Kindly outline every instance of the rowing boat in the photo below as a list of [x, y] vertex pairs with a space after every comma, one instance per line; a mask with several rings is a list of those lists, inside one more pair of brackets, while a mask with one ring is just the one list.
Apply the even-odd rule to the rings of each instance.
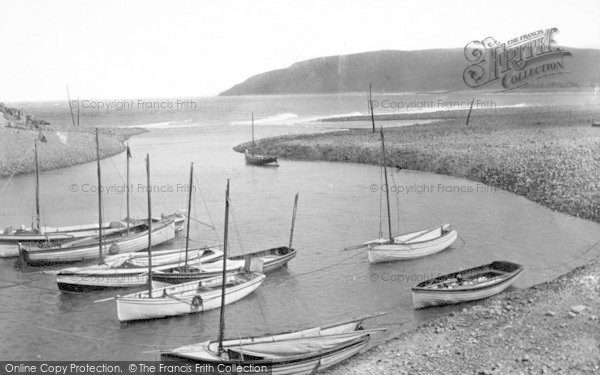
[[416, 309], [449, 304], [455, 304], [487, 298], [503, 291], [514, 283], [524, 269], [521, 265], [505, 261], [495, 261], [495, 262], [481, 266], [445, 275], [428, 280], [421, 283], [412, 288], [413, 307]]
[[[73, 267], [60, 270], [57, 274], [57, 286], [61, 291], [74, 292], [112, 288], [140, 287], [148, 282], [148, 255], [143, 252], [132, 253], [114, 255], [104, 258], [104, 264], [81, 267]], [[182, 267], [185, 263], [184, 254], [185, 249], [173, 249], [169, 250], [152, 251], [152, 260], [156, 270], [165, 270]], [[189, 249], [187, 262], [191, 265], [199, 265], [205, 262], [210, 262], [222, 258], [223, 252], [217, 248], [201, 248], [197, 249]]]
[[365, 348], [372, 334], [382, 329], [366, 330], [361, 326], [363, 318], [327, 326], [263, 336], [234, 339], [222, 339], [218, 341], [209, 341], [181, 347], [161, 353], [161, 361], [173, 361], [193, 365], [196, 369], [200, 366], [217, 369], [236, 368], [254, 369], [262, 373], [283, 374], [312, 374], [335, 365], [351, 357]]

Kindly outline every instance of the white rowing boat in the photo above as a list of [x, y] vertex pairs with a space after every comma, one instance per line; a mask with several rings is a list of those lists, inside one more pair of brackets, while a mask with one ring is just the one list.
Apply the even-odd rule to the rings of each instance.
[[434, 278], [420, 283], [412, 288], [413, 307], [416, 309], [451, 304], [455, 304], [487, 298], [503, 291], [513, 284], [524, 269], [521, 265], [505, 261], [497, 261], [489, 264], [453, 273]]

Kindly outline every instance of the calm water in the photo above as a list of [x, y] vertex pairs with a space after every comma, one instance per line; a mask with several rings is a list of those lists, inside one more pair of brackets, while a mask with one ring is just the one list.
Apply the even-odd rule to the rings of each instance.
[[[233, 146], [248, 139], [247, 115], [253, 108], [257, 113], [257, 136], [316, 131], [337, 128], [342, 124], [319, 125], [312, 121], [315, 117], [363, 111], [364, 96], [341, 96], [290, 97], [230, 99], [226, 98], [198, 99], [203, 108], [188, 112], [158, 111], [85, 112], [82, 117], [88, 124], [101, 126], [150, 124], [151, 132], [131, 138], [133, 195], [132, 216], [146, 216], [146, 196], [136, 185], [145, 183], [144, 156], [150, 152], [152, 183], [160, 191], [153, 194], [153, 213], [169, 212], [186, 207], [189, 163], [194, 161], [197, 188], [193, 201], [193, 217], [210, 226], [193, 223], [192, 240], [200, 244], [216, 244], [222, 240], [225, 180], [230, 177], [233, 212], [230, 238], [234, 254], [287, 244], [294, 193], [300, 192], [299, 210], [293, 245], [300, 251], [288, 268], [270, 275], [257, 293], [227, 307], [227, 335], [233, 337], [302, 328], [380, 311], [390, 312], [373, 323], [390, 327], [389, 337], [423, 320], [448, 312], [451, 308], [414, 311], [411, 306], [410, 287], [424, 278], [501, 259], [522, 263], [527, 268], [515, 287], [526, 287], [555, 277], [599, 254], [597, 248], [587, 251], [600, 237], [599, 225], [550, 211], [524, 199], [502, 191], [491, 191], [476, 183], [435, 175], [405, 171], [392, 173], [396, 186], [428, 187], [427, 191], [392, 194], [393, 229], [400, 232], [422, 229], [448, 222], [453, 224], [461, 236], [452, 248], [437, 255], [414, 261], [369, 265], [365, 251], [342, 251], [343, 247], [378, 237], [380, 225], [380, 193], [371, 191], [371, 185], [380, 183], [380, 169], [373, 166], [319, 162], [282, 161], [279, 168], [246, 167], [242, 155], [231, 151]], [[202, 314], [122, 325], [117, 322], [115, 302], [92, 303], [117, 293], [110, 291], [65, 296], [57, 290], [53, 276], [33, 267], [23, 272], [14, 267], [14, 260], [0, 260], [0, 328], [3, 338], [0, 344], [0, 359], [156, 359], [156, 350], [216, 338], [219, 315], [217, 310]], [[43, 222], [52, 226], [97, 221], [97, 196], [87, 189], [96, 182], [94, 162], [41, 174]], [[33, 176], [27, 175], [0, 181], [2, 190], [0, 226], [30, 223], [33, 212]], [[102, 161], [103, 184], [113, 190], [105, 195], [104, 217], [112, 221], [125, 216], [125, 197], [122, 192], [125, 159], [123, 154]], [[28, 104], [58, 121], [69, 120], [54, 105]], [[506, 106], [521, 104], [525, 99], [517, 94], [501, 98]], [[560, 97], [550, 96], [546, 102], [560, 101]]]

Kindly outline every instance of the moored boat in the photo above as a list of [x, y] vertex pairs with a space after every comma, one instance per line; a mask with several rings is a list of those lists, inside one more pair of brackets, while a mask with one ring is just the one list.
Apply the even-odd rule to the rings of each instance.
[[252, 120], [251, 124], [252, 128], [252, 135], [251, 150], [245, 150], [245, 157], [246, 163], [255, 165], [266, 166], [278, 166], [278, 162], [277, 157], [266, 155], [261, 155], [254, 152], [255, 148], [254, 133], [254, 118], [252, 112]]
[[299, 195], [295, 194], [292, 221], [288, 246], [283, 246], [270, 249], [227, 258], [223, 260], [210, 263], [205, 263], [183, 269], [179, 269], [175, 268], [162, 271], [157, 271], [152, 274], [152, 279], [159, 282], [170, 283], [179, 283], [194, 280], [199, 280], [219, 275], [225, 266], [227, 273], [233, 273], [241, 271], [249, 263], [258, 261], [262, 263], [262, 272], [265, 273], [271, 272], [288, 265], [286, 264], [295, 257], [297, 252], [292, 246], [295, 222]]
[[368, 258], [370, 263], [374, 263], [414, 259], [435, 254], [449, 247], [457, 238], [457, 232], [451, 229], [450, 224], [445, 224], [430, 230], [424, 230], [393, 237], [393, 243], [386, 239], [373, 241], [368, 244]]
[[[137, 287], [145, 285], [148, 281], [148, 258], [147, 253], [136, 253], [122, 254], [105, 257], [104, 264], [81, 267], [73, 267], [60, 270], [57, 274], [57, 286], [62, 291], [70, 291], [79, 292], [110, 288], [116, 288]], [[185, 249], [152, 251], [153, 262], [156, 270], [163, 270], [181, 267], [187, 263], [193, 266], [206, 262], [210, 262], [222, 258], [223, 252], [217, 248], [202, 248], [198, 249], [189, 249], [186, 261], [183, 254]]]
[[387, 215], [388, 237], [365, 242], [359, 245], [348, 248], [347, 249], [361, 248], [368, 247], [368, 259], [370, 263], [376, 263], [415, 259], [435, 254], [440, 252], [450, 247], [458, 237], [457, 232], [451, 229], [450, 224], [445, 224], [432, 229], [419, 231], [396, 236], [392, 233], [391, 215], [388, 182], [388, 176], [385, 158], [385, 144], [383, 128], [380, 129], [381, 141], [381, 166], [384, 178], [386, 188], [380, 189], [385, 191], [385, 199], [387, 211]]
[[[127, 217], [120, 221], [106, 222], [90, 224], [55, 227], [51, 226], [41, 226], [39, 195], [39, 173], [37, 147], [37, 141], [34, 145], [35, 157], [35, 203], [36, 217], [35, 224], [30, 227], [21, 226], [17, 229], [10, 227], [4, 229], [0, 234], [0, 258], [19, 257], [19, 246], [26, 248], [39, 249], [47, 249], [72, 246], [79, 243], [78, 240], [89, 239], [103, 235], [116, 234], [132, 227], [143, 224], [143, 220], [131, 219], [129, 213], [129, 189], [127, 189]], [[175, 224], [175, 231], [182, 231], [184, 227], [185, 211], [179, 210], [172, 214], [162, 214], [157, 220], [163, 221], [172, 220]], [[127, 179], [126, 186], [130, 186], [129, 179], [129, 161], [131, 154], [127, 145], [126, 160], [126, 171]]]
[[383, 329], [365, 330], [361, 325], [365, 317], [350, 321], [338, 323], [333, 325], [271, 335], [233, 339], [222, 339], [215, 341], [209, 341], [181, 347], [161, 353], [161, 361], [174, 361], [217, 369], [235, 368], [239, 365], [261, 373], [284, 374], [312, 374], [335, 365], [358, 353], [365, 348], [372, 334]]
[[[99, 259], [99, 249], [100, 245], [99, 238], [90, 238], [72, 242], [64, 243], [54, 247], [36, 247], [20, 248], [23, 260], [28, 264], [34, 266], [64, 263], [68, 263]], [[113, 233], [102, 237], [102, 253], [107, 254], [111, 254], [135, 252], [146, 248], [147, 244], [146, 238], [148, 234], [148, 226], [147, 221], [130, 228], [129, 234], [122, 231], [117, 233]], [[175, 224], [173, 220], [168, 220], [159, 222], [152, 229], [151, 234], [155, 244], [163, 243], [171, 240], [175, 238]]]
[[271, 165], [276, 166], [278, 162], [278, 161], [277, 157], [265, 155], [254, 154], [247, 150], [245, 150], [245, 159], [248, 164], [259, 165]]
[[[220, 307], [223, 281], [222, 275], [213, 278], [172, 285], [153, 283], [153, 289], [116, 297], [118, 319], [122, 322], [137, 320], [154, 319], [202, 312]], [[245, 297], [253, 292], [261, 285], [265, 278], [264, 274], [254, 272], [250, 273], [239, 273], [228, 275], [225, 279], [225, 303], [227, 304], [235, 302]]]
[[515, 263], [504, 261], [496, 261], [489, 264], [445, 275], [424, 281], [412, 288], [413, 307], [416, 309], [449, 304], [455, 304], [487, 298], [503, 291], [514, 283], [523, 270], [522, 266]]
[[239, 272], [243, 270], [249, 260], [260, 260], [263, 265], [262, 272], [267, 273], [272, 272], [282, 267], [286, 266], [288, 262], [296, 256], [296, 250], [285, 246], [275, 248], [244, 255], [229, 257], [227, 260], [221, 260], [190, 265], [187, 270], [172, 268], [164, 270], [158, 270], [152, 274], [152, 280], [171, 284], [203, 279], [217, 276], [221, 274], [224, 261], [226, 262], [226, 268], [228, 274]]
[[[201, 312], [221, 307], [221, 315], [225, 305], [242, 299], [257, 289], [265, 279], [265, 275], [259, 272], [253, 272], [253, 264], [249, 264], [248, 271], [227, 275], [224, 262], [221, 275], [213, 278], [172, 285], [151, 282], [153, 270], [151, 249], [152, 238], [148, 235], [148, 288], [143, 291], [116, 297], [117, 311], [118, 318], [120, 322], [160, 318]], [[225, 203], [225, 223], [223, 247], [223, 257], [226, 258], [228, 242], [229, 198], [229, 180], [227, 180]], [[149, 156], [147, 156], [147, 186], [150, 187], [150, 171]], [[151, 217], [151, 210], [150, 189], [148, 189], [148, 216]]]

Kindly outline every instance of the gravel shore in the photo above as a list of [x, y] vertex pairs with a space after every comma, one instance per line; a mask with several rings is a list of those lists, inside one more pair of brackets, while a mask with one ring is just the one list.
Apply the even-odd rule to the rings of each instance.
[[600, 313], [600, 264], [595, 261], [554, 280], [525, 290], [514, 290], [477, 303], [469, 303], [459, 312], [434, 320], [347, 361], [325, 373], [345, 375], [382, 374], [476, 374], [480, 375], [533, 374], [600, 374], [600, 333], [598, 317]]
[[[372, 349], [330, 370], [329, 374], [600, 374], [600, 265], [595, 261], [554, 280], [525, 290], [513, 290], [483, 301], [466, 304], [462, 311], [436, 319]], [[389, 166], [462, 177], [519, 194], [546, 207], [600, 223], [600, 128], [591, 126], [592, 121], [600, 119], [600, 108], [564, 108], [486, 109], [474, 112], [469, 125], [465, 126], [466, 112], [381, 116], [388, 120], [436, 118], [438, 122], [423, 125], [386, 129], [386, 158]], [[378, 164], [380, 159], [380, 137], [366, 129], [353, 129], [344, 132], [267, 138], [257, 142], [257, 152], [291, 159], [336, 161]], [[248, 145], [243, 144], [233, 148], [241, 153]], [[344, 121], [365, 120], [361, 118], [349, 118]]]
[[[0, 129], [0, 177], [9, 177], [13, 175], [33, 172], [35, 168], [33, 147], [34, 141], [43, 135], [45, 141], [38, 141], [38, 147], [39, 161], [41, 170], [46, 170], [66, 167], [91, 161], [96, 159], [95, 129], [46, 129], [42, 131], [26, 130], [5, 127]], [[124, 141], [130, 137], [145, 131], [135, 128], [105, 128], [99, 130], [100, 156], [104, 158], [117, 154], [125, 150]]]

